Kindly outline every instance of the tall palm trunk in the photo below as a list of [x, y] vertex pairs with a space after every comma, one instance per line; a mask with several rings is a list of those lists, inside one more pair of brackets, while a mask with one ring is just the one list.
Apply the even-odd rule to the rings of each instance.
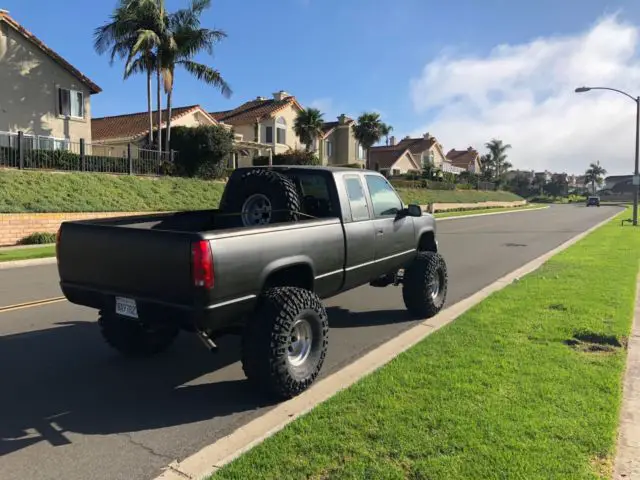
[[162, 144], [162, 136], [161, 129], [162, 119], [161, 96], [161, 73], [160, 68], [157, 68], [157, 105], [158, 109], [157, 120], [157, 142], [158, 160], [161, 160]]
[[167, 127], [165, 143], [166, 144], [165, 149], [166, 153], [170, 151], [170, 144], [171, 126], [172, 102], [171, 104], [172, 96], [172, 88], [170, 88], [167, 93]]
[[153, 122], [152, 99], [152, 71], [149, 65], [147, 68], [147, 104], [149, 125], [148, 142], [150, 149], [153, 142]]

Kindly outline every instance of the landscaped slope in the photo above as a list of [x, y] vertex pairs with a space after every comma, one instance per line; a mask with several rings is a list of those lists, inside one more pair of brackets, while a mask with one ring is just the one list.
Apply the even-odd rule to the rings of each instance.
[[[194, 179], [174, 178], [170, 177], [154, 179], [126, 176], [118, 176], [103, 174], [73, 173], [24, 172], [5, 170], [0, 172], [0, 212], [5, 213], [36, 212], [51, 212], [166, 211], [217, 208], [224, 187], [222, 183]], [[521, 200], [519, 196], [506, 192], [444, 191], [401, 188], [399, 192], [406, 203], [426, 204], [432, 202], [445, 202], [468, 203], [487, 201], [508, 201]]]

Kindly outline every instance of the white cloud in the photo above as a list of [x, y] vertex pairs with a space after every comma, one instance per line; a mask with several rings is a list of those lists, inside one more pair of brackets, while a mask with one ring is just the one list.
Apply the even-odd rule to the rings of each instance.
[[415, 135], [428, 131], [436, 136], [446, 149], [473, 146], [484, 152], [484, 143], [495, 137], [511, 144], [510, 161], [519, 168], [579, 173], [584, 171], [590, 162], [599, 160], [610, 174], [632, 173], [635, 135], [635, 106], [629, 99], [613, 92], [592, 91], [580, 94], [573, 93], [575, 88], [583, 85], [613, 87], [636, 95], [640, 94], [640, 61], [635, 53], [640, 37], [640, 29], [624, 22], [616, 15], [602, 18], [587, 31], [574, 36], [541, 38], [522, 45], [498, 45], [485, 57], [442, 55], [425, 66], [420, 77], [411, 80], [411, 96], [417, 113], [434, 112], [431, 123], [411, 133]]

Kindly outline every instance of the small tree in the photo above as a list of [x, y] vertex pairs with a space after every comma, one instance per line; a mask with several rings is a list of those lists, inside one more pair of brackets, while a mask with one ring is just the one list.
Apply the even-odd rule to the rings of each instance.
[[204, 178], [215, 178], [220, 177], [225, 166], [225, 162], [233, 151], [233, 132], [219, 125], [211, 126], [185, 127], [173, 127], [171, 141], [171, 148], [179, 152], [176, 163], [176, 174], [186, 176], [196, 176]]
[[356, 124], [352, 127], [354, 131], [354, 135], [356, 139], [366, 150], [366, 164], [367, 168], [370, 168], [370, 148], [377, 143], [387, 134], [391, 131], [391, 127], [383, 122], [382, 122], [379, 114], [372, 112], [364, 112], [358, 119]]
[[306, 147], [306, 151], [310, 151], [313, 141], [321, 135], [324, 121], [322, 112], [315, 108], [308, 108], [299, 112], [294, 123], [294, 131], [301, 141]]

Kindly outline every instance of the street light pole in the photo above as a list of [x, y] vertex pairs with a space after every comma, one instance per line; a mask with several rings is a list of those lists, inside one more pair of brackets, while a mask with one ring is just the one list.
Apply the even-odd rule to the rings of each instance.
[[637, 183], [639, 176], [639, 164], [640, 142], [640, 97], [636, 97], [636, 134], [635, 157], [635, 162], [634, 177], [632, 184], [634, 193], [633, 212], [633, 225], [638, 226], [638, 209], [640, 185], [635, 184]]
[[638, 207], [640, 192], [640, 185], [636, 183], [640, 181], [639, 163], [640, 147], [640, 96], [634, 97], [623, 91], [617, 89], [606, 87], [583, 87], [585, 86], [574, 89], [576, 93], [583, 93], [592, 90], [608, 90], [616, 92], [626, 96], [636, 103], [636, 130], [635, 151], [634, 176], [632, 183], [634, 195], [632, 220], [634, 226], [638, 226]]

